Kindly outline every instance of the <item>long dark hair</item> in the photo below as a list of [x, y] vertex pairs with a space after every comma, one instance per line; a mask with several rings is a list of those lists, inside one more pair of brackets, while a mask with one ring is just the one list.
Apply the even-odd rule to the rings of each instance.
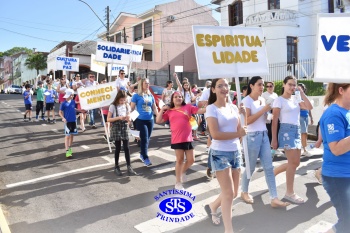
[[[288, 80], [293, 80], [291, 79], [297, 80], [296, 77], [292, 76], [287, 76], [283, 81], [284, 84], [287, 84]], [[282, 87], [281, 95], [285, 94], [284, 93], [284, 87]]]
[[303, 90], [304, 93], [307, 94], [307, 89], [305, 85], [306, 84], [300, 83], [298, 83], [298, 87], [299, 85]]
[[208, 101], [208, 105], [213, 104], [215, 101], [216, 103], [217, 97], [215, 93], [213, 93], [212, 89], [216, 87], [216, 83], [221, 79], [224, 79], [222, 78], [216, 78], [218, 79], [214, 79], [212, 82], [210, 89], [210, 95]]
[[112, 104], [116, 106], [119, 105], [119, 100], [122, 98], [127, 98], [127, 95], [126, 91], [123, 90], [119, 90], [115, 99], [112, 103]]
[[[177, 94], [181, 96], [183, 95], [179, 92], [177, 91], [176, 91], [171, 95], [170, 108], [174, 108], [175, 107], [173, 99], [175, 94]], [[182, 103], [181, 104], [182, 106], [186, 105], [184, 96], [182, 99]]]
[[261, 79], [263, 79], [259, 76], [253, 76], [250, 80], [248, 84], [247, 95], [249, 95], [252, 91], [252, 89], [250, 85], [253, 85], [254, 86], [257, 81]]

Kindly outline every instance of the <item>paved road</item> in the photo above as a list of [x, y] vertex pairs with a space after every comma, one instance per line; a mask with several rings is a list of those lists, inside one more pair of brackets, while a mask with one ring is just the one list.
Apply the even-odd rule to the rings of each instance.
[[[169, 146], [170, 135], [168, 130], [161, 126], [156, 125], [150, 144], [150, 157], [154, 165], [149, 168], [144, 167], [138, 158], [139, 148], [133, 143], [131, 144], [132, 164], [141, 176], [117, 178], [113, 173], [113, 155], [109, 152], [105, 141], [102, 137], [104, 129], [100, 126], [97, 130], [89, 129], [75, 138], [73, 148], [75, 158], [68, 160], [64, 157], [63, 122], [52, 125], [46, 125], [42, 122], [23, 123], [23, 101], [20, 95], [0, 95], [0, 173], [0, 201], [2, 209], [12, 233], [71, 232], [143, 232], [147, 233], [162, 232], [224, 232], [223, 226], [213, 227], [207, 217], [203, 206], [216, 197], [220, 190], [216, 179], [210, 181], [204, 176], [207, 156], [205, 152], [205, 139], [195, 143], [196, 159], [195, 164], [188, 173], [188, 182], [184, 185], [187, 191], [196, 196], [192, 210], [195, 217], [185, 223], [169, 223], [156, 218], [159, 203], [153, 199], [159, 193], [174, 187], [174, 153]], [[323, 231], [336, 221], [335, 212], [322, 186], [315, 182], [311, 172], [320, 166], [322, 151], [314, 151], [315, 156], [311, 158], [303, 158], [295, 180], [296, 192], [308, 200], [304, 205], [292, 205], [284, 209], [272, 209], [269, 205], [269, 198], [263, 172], [256, 172], [249, 188], [255, 200], [255, 205], [248, 205], [236, 199], [233, 205], [233, 222], [235, 232], [253, 233], [258, 232], [280, 233], [285, 232], [297, 233], [302, 232], [314, 233]], [[285, 189], [285, 175], [276, 176], [279, 196], [283, 196]], [[285, 158], [275, 158], [274, 165], [284, 162]], [[121, 169], [126, 170], [123, 161]]]

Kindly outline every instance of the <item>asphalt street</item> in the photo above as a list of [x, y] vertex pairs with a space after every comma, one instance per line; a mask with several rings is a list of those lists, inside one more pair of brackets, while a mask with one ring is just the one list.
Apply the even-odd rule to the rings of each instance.
[[[178, 223], [164, 221], [157, 217], [160, 202], [155, 201], [155, 196], [174, 187], [175, 180], [174, 171], [175, 160], [174, 153], [170, 148], [170, 131], [160, 125], [155, 125], [150, 144], [150, 159], [154, 165], [145, 168], [139, 158], [139, 148], [133, 141], [130, 145], [132, 165], [140, 175], [135, 177], [116, 177], [113, 172], [114, 160], [114, 151], [110, 153], [106, 142], [103, 138], [103, 129], [98, 116], [97, 120], [98, 129], [87, 128], [87, 132], [81, 132], [74, 138], [72, 159], [65, 159], [63, 122], [58, 120], [56, 124], [47, 124], [43, 122], [23, 122], [24, 103], [21, 95], [8, 95], [0, 94], [0, 199], [1, 209], [12, 233], [77, 232], [114, 232], [139, 233], [176, 232], [180, 233], [199, 232], [224, 232], [223, 226], [216, 227], [211, 224], [204, 209], [205, 205], [215, 198], [220, 191], [217, 179], [209, 180], [205, 175], [207, 156], [205, 149], [206, 138], [202, 136], [200, 142], [194, 142], [196, 161], [187, 174], [188, 181], [184, 184], [185, 190], [196, 196], [191, 211], [194, 217], [187, 221]], [[263, 172], [255, 172], [250, 185], [250, 192], [254, 197], [255, 203], [251, 205], [243, 203], [240, 198], [235, 199], [233, 205], [233, 224], [235, 232], [252, 233], [258, 232], [267, 233], [298, 233], [302, 232], [313, 233], [323, 232], [336, 222], [336, 213], [322, 185], [317, 184], [312, 172], [322, 164], [322, 150], [318, 149], [311, 152], [315, 155], [310, 158], [303, 158], [295, 179], [295, 192], [307, 200], [303, 205], [291, 205], [284, 209], [274, 209], [270, 207], [268, 191]], [[277, 189], [280, 199], [285, 195], [285, 173], [276, 176]], [[274, 158], [274, 165], [286, 162], [285, 157]], [[125, 161], [121, 153], [121, 171], [126, 171]]]

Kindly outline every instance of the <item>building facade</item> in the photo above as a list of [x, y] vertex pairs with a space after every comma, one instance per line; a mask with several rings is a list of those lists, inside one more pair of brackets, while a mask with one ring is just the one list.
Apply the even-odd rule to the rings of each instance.
[[298, 78], [310, 79], [313, 77], [316, 48], [317, 18], [317, 13], [337, 13], [350, 12], [350, 2], [343, 0], [319, 0], [317, 1], [303, 0], [224, 0], [213, 0], [212, 3], [219, 5], [217, 10], [221, 12], [221, 26], [261, 27], [263, 29], [268, 59], [270, 66], [270, 75], [264, 78], [268, 80], [282, 80], [285, 76], [293, 74]]

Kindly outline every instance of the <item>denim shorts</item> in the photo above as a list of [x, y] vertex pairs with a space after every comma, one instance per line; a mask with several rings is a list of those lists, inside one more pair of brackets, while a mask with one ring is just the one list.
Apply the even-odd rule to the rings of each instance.
[[308, 125], [308, 117], [300, 116], [300, 123], [301, 133], [307, 133]]
[[301, 136], [300, 127], [301, 126], [284, 123], [280, 123], [280, 128], [278, 134], [278, 147], [284, 149], [284, 150], [297, 149], [301, 149]]
[[238, 169], [241, 167], [241, 163], [242, 157], [240, 151], [222, 151], [211, 149], [210, 150], [211, 167], [212, 173], [213, 173], [217, 171], [222, 171], [226, 169], [227, 168]]

